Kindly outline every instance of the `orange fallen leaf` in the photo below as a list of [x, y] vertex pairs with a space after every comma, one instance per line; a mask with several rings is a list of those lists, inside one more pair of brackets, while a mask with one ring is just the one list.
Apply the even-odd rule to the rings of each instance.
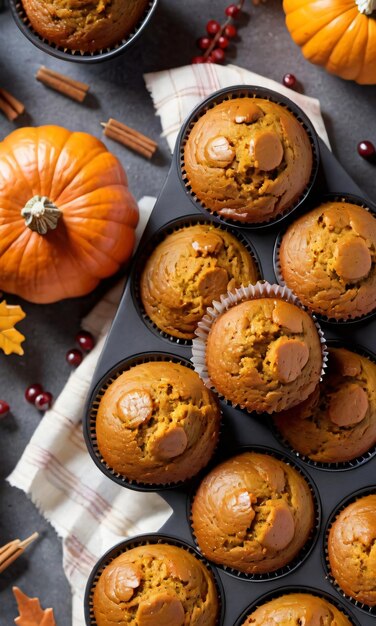
[[4, 299], [0, 304], [0, 349], [2, 349], [6, 355], [14, 353], [20, 355], [25, 354], [20, 344], [26, 339], [19, 331], [14, 328], [15, 324], [24, 319], [25, 314], [21, 307], [17, 305], [16, 306], [8, 305]]
[[30, 598], [26, 595], [17, 587], [13, 587], [13, 592], [17, 602], [19, 614], [19, 617], [15, 618], [15, 623], [19, 626], [56, 626], [52, 607], [45, 610], [42, 609], [38, 598]]

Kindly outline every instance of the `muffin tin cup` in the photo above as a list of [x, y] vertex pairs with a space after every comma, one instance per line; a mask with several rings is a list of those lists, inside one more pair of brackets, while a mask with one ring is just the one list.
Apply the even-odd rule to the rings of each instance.
[[171, 234], [183, 228], [200, 224], [204, 224], [211, 225], [217, 229], [230, 233], [234, 237], [244, 246], [250, 255], [257, 269], [258, 275], [258, 279], [262, 280], [263, 276], [261, 264], [259, 257], [252, 243], [239, 232], [226, 225], [216, 223], [213, 218], [206, 216], [193, 214], [186, 217], [171, 221], [158, 231], [155, 234], [142, 250], [137, 261], [132, 270], [131, 277], [132, 292], [135, 303], [141, 317], [150, 330], [170, 343], [175, 343], [181, 345], [188, 346], [192, 346], [192, 339], [179, 338], [168, 333], [160, 329], [151, 319], [146, 312], [142, 302], [140, 291], [140, 281], [142, 272], [149, 255], [155, 248], [159, 244]]
[[86, 626], [97, 626], [97, 622], [95, 618], [93, 606], [93, 595], [95, 587], [104, 569], [116, 558], [125, 552], [136, 547], [151, 544], [163, 544], [172, 545], [183, 549], [191, 554], [204, 564], [213, 577], [218, 596], [219, 604], [219, 614], [216, 626], [222, 626], [224, 620], [225, 608], [225, 597], [222, 583], [215, 569], [210, 564], [197, 550], [187, 543], [179, 538], [172, 535], [168, 535], [161, 533], [152, 533], [150, 534], [144, 534], [122, 541], [105, 553], [98, 561], [94, 567], [88, 579], [85, 591], [84, 602], [84, 607]]
[[71, 50], [50, 42], [37, 33], [32, 26], [24, 8], [21, 0], [9, 0], [10, 7], [13, 18], [16, 24], [25, 37], [38, 48], [44, 52], [54, 57], [67, 61], [82, 63], [96, 63], [108, 60], [125, 52], [140, 36], [149, 23], [156, 9], [159, 0], [150, 0], [144, 15], [132, 31], [116, 44], [94, 52], [87, 52], [76, 50]]
[[[310, 206], [310, 210], [318, 208], [320, 204], [328, 202], [339, 202], [344, 201], [361, 207], [367, 210], [376, 217], [376, 205], [371, 202], [353, 194], [337, 193], [330, 193], [322, 196], [321, 201], [317, 202]], [[367, 314], [355, 318], [343, 319], [336, 319], [322, 314], [311, 309], [306, 304], [306, 308], [323, 324], [335, 327], [338, 326], [360, 324], [365, 323], [376, 317], [376, 309]], [[275, 241], [273, 252], [273, 264], [274, 270], [278, 283], [282, 287], [286, 285], [283, 277], [280, 260], [280, 250], [283, 238], [287, 231], [287, 229], [279, 232]]]
[[245, 621], [256, 609], [269, 602], [279, 597], [290, 594], [299, 593], [304, 593], [313, 595], [327, 600], [347, 617], [353, 626], [361, 626], [360, 622], [355, 618], [353, 614], [349, 612], [346, 606], [335, 597], [320, 589], [304, 586], [300, 586], [298, 587], [284, 587], [280, 588], [276, 591], [270, 592], [262, 596], [250, 605], [241, 615], [234, 625], [235, 626], [243, 626]]
[[[161, 353], [145, 353], [136, 355], [129, 359], [116, 365], [112, 370], [107, 373], [97, 385], [90, 397], [83, 425], [84, 429], [84, 437], [90, 455], [97, 466], [109, 479], [118, 484], [129, 489], [142, 492], [149, 492], [162, 491], [176, 489], [191, 482], [199, 476], [205, 471], [205, 467], [201, 468], [198, 472], [185, 480], [174, 482], [162, 483], [143, 483], [129, 478], [118, 472], [105, 462], [100, 452], [96, 436], [96, 418], [100, 400], [107, 389], [120, 375], [138, 365], [143, 363], [147, 363], [153, 361], [159, 361], [174, 362], [193, 370], [192, 364], [187, 360], [172, 354], [159, 352]], [[221, 436], [221, 425], [220, 423], [219, 437], [215, 448], [212, 455], [214, 458]]]
[[[326, 471], [346, 471], [354, 469], [363, 465], [376, 456], [376, 444], [361, 455], [349, 461], [333, 462], [327, 463], [314, 460], [300, 452], [294, 449], [292, 445], [285, 439], [273, 421], [273, 416], [270, 416], [270, 427], [276, 439], [279, 441], [303, 463], [313, 468]], [[363, 347], [343, 340], [334, 339], [330, 339], [326, 342], [328, 348], [332, 347], [336, 348], [344, 348], [365, 357], [376, 364], [376, 355]]]
[[[309, 314], [306, 309], [300, 302], [290, 289], [266, 282], [259, 281], [258, 283], [237, 289], [221, 296], [220, 301], [214, 301], [213, 306], [208, 308], [206, 314], [199, 323], [196, 332], [197, 338], [193, 339], [192, 352], [192, 361], [195, 370], [200, 376], [208, 387], [216, 393], [222, 399], [235, 408], [239, 408], [246, 411], [251, 414], [253, 413], [264, 414], [266, 411], [250, 411], [244, 405], [233, 403], [217, 390], [211, 381], [207, 368], [206, 355], [207, 340], [214, 322], [226, 311], [240, 303], [251, 300], [261, 298], [278, 298], [297, 306]], [[317, 330], [321, 345], [322, 359], [321, 380], [325, 373], [328, 357], [324, 335], [315, 317], [310, 314]]]
[[[262, 446], [240, 446], [235, 449], [226, 458], [222, 458], [221, 462], [232, 458], [246, 452], [254, 452], [267, 455], [282, 461], [291, 466], [304, 478], [310, 490], [313, 499], [315, 516], [313, 528], [307, 541], [300, 551], [292, 561], [284, 566], [271, 572], [261, 573], [247, 573], [228, 566], [216, 563], [209, 558], [203, 555], [213, 566], [231, 576], [254, 583], [261, 583], [267, 581], [272, 581], [284, 577], [298, 569], [310, 555], [316, 544], [320, 532], [322, 516], [321, 503], [319, 492], [315, 483], [305, 470], [292, 456], [282, 453], [278, 450]], [[200, 485], [189, 495], [187, 515], [189, 519], [191, 534], [198, 552], [202, 553], [199, 542], [194, 532], [192, 517], [192, 508], [194, 500]], [[216, 467], [212, 466], [206, 474]]]
[[[272, 90], [257, 86], [247, 85], [240, 85], [226, 88], [212, 94], [194, 109], [183, 125], [178, 137], [176, 155], [178, 172], [181, 184], [185, 192], [196, 207], [205, 214], [210, 214], [221, 223], [234, 227], [245, 229], [265, 229], [276, 225], [299, 208], [310, 193], [315, 183], [320, 163], [320, 152], [318, 138], [314, 126], [302, 110], [293, 102], [286, 97]], [[184, 155], [184, 148], [194, 124], [210, 109], [226, 100], [247, 97], [257, 99], [265, 99], [282, 106], [295, 116], [307, 133], [311, 144], [313, 160], [310, 179], [305, 188], [293, 204], [275, 217], [263, 222], [250, 223], [225, 218], [202, 203], [191, 188], [185, 168]]]
[[376, 483], [375, 485], [364, 488], [343, 499], [335, 508], [330, 515], [324, 531], [324, 537], [322, 555], [322, 559], [326, 577], [333, 587], [338, 593], [344, 599], [358, 609], [369, 616], [376, 617], [376, 606], [371, 606], [362, 603], [348, 595], [343, 591], [331, 573], [328, 551], [328, 540], [330, 529], [340, 513], [349, 505], [363, 497], [376, 494]]

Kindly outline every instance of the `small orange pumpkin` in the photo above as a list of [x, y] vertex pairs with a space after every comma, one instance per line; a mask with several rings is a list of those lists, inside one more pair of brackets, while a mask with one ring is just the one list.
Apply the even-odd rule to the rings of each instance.
[[0, 143], [0, 290], [15, 294], [34, 303], [50, 303], [66, 298], [85, 295], [95, 288], [100, 280], [116, 272], [132, 253], [135, 239], [134, 230], [138, 221], [138, 207], [128, 188], [126, 173], [117, 158], [109, 152], [101, 141], [86, 133], [73, 132], [57, 126], [44, 126], [37, 128], [22, 128], [14, 131]]
[[376, 84], [376, 0], [284, 0], [283, 5], [286, 16], [287, 27], [295, 43], [300, 46], [305, 57], [311, 62], [325, 67], [328, 71], [345, 79], [350, 79], [362, 84]]

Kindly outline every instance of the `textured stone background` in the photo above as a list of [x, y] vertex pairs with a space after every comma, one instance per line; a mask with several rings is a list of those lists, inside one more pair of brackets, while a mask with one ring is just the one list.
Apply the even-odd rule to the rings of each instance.
[[[139, 42], [124, 56], [104, 64], [89, 66], [64, 63], [43, 54], [24, 38], [12, 21], [9, 11], [0, 14], [0, 85], [8, 88], [27, 105], [29, 124], [56, 123], [101, 136], [100, 122], [111, 115], [125, 121], [158, 140], [160, 131], [159, 120], [154, 117], [152, 104], [144, 86], [142, 73], [187, 63], [196, 52], [195, 39], [204, 32], [206, 21], [211, 18], [220, 19], [227, 0], [161, 0], [152, 24]], [[0, 353], [0, 396], [12, 404], [12, 414], [0, 426], [0, 545], [15, 537], [25, 537], [35, 530], [41, 531], [42, 538], [31, 550], [0, 577], [0, 623], [4, 626], [10, 625], [16, 613], [11, 588], [16, 583], [31, 595], [39, 595], [44, 606], [54, 606], [58, 626], [71, 625], [69, 587], [63, 572], [61, 546], [56, 534], [22, 493], [9, 487], [4, 480], [15, 465], [40, 419], [40, 414], [23, 400], [24, 388], [33, 381], [41, 381], [56, 397], [71, 371], [65, 361], [65, 352], [71, 347], [81, 319], [101, 296], [108, 283], [88, 297], [49, 306], [37, 306], [22, 302], [28, 318], [18, 326], [27, 337], [26, 354], [22, 357], [5, 357]], [[286, 72], [293, 72], [304, 85], [305, 93], [320, 98], [334, 153], [368, 195], [376, 201], [376, 168], [358, 157], [355, 146], [360, 139], [369, 138], [376, 142], [376, 87], [361, 87], [341, 80], [306, 62], [287, 34], [279, 0], [269, 0], [264, 6], [250, 8], [251, 20], [242, 30], [232, 62], [279, 81]], [[160, 153], [153, 163], [149, 163], [112, 142], [107, 142], [110, 149], [118, 155], [128, 172], [131, 189], [138, 198], [145, 194], [157, 196], [167, 172], [170, 157], [165, 140], [159, 139]], [[34, 75], [40, 63], [69, 74], [90, 84], [92, 95], [82, 107], [45, 88], [34, 80]], [[15, 128], [0, 115], [0, 138]], [[8, 297], [9, 303], [17, 303], [16, 297]]]

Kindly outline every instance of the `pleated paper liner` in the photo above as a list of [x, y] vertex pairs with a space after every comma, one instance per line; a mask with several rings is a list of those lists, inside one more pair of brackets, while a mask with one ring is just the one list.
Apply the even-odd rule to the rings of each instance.
[[[186, 367], [193, 369], [191, 362], [184, 358], [169, 353], [159, 352], [152, 352], [138, 354], [115, 365], [100, 381], [89, 399], [83, 422], [83, 427], [85, 442], [91, 457], [97, 466], [109, 479], [118, 484], [136, 491], [147, 492], [151, 492], [168, 490], [180, 487], [192, 481], [203, 472], [205, 468], [202, 468], [197, 474], [190, 477], [183, 481], [163, 483], [145, 483], [128, 478], [114, 469], [106, 463], [101, 454], [99, 448], [96, 435], [96, 423], [97, 413], [101, 399], [108, 388], [121, 374], [140, 364], [147, 363], [153, 361], [161, 361], [177, 363]], [[222, 421], [222, 412], [221, 414], [221, 421], [217, 445], [213, 452], [214, 457], [221, 437]]]
[[376, 606], [370, 606], [362, 603], [344, 593], [343, 591], [334, 578], [331, 572], [328, 554], [328, 536], [331, 528], [335, 520], [342, 511], [350, 504], [363, 497], [376, 494], [376, 485], [368, 487], [359, 490], [342, 500], [331, 513], [325, 528], [322, 554], [322, 558], [326, 577], [333, 587], [338, 593], [341, 596], [355, 607], [368, 615], [375, 616], [376, 618]]
[[[369, 201], [355, 195], [337, 192], [339, 193], [329, 193], [322, 196], [320, 202], [311, 203], [309, 209], [312, 210], [327, 202], [347, 202], [361, 207], [372, 213], [376, 218], [376, 205]], [[322, 314], [318, 312], [313, 311], [308, 308], [306, 309], [311, 311], [320, 322], [335, 327], [339, 327], [344, 325], [361, 324], [369, 321], [376, 316], [376, 310], [364, 315], [355, 318], [339, 320]], [[279, 285], [286, 286], [282, 272], [280, 260], [280, 250], [283, 238], [286, 233], [287, 229], [279, 232], [274, 245], [273, 256], [273, 262], [274, 272]]]
[[[254, 452], [271, 456], [293, 467], [305, 480], [310, 490], [313, 499], [314, 507], [314, 524], [310, 535], [307, 541], [299, 553], [291, 562], [280, 568], [272, 572], [260, 573], [246, 573], [228, 566], [215, 563], [208, 558], [212, 565], [225, 572], [234, 578], [254, 582], [259, 582], [272, 581], [283, 577], [295, 571], [310, 555], [317, 542], [320, 531], [322, 518], [322, 512], [321, 501], [318, 489], [313, 480], [306, 471], [294, 458], [275, 449], [264, 446], [258, 446], [240, 446], [232, 450], [231, 453], [221, 458], [220, 463], [230, 459], [245, 452]], [[198, 551], [201, 553], [201, 549], [193, 528], [192, 519], [192, 505], [200, 483], [196, 483], [196, 489], [191, 492], [187, 507], [191, 533]]]
[[21, 31], [33, 44], [44, 52], [60, 59], [73, 62], [88, 63], [98, 63], [112, 58], [121, 54], [138, 39], [151, 19], [157, 6], [159, 0], [150, 0], [143, 16], [136, 26], [119, 42], [109, 47], [93, 52], [88, 52], [68, 49], [49, 41], [34, 30], [29, 20], [21, 0], [9, 0], [10, 8], [14, 19], [18, 27]]
[[146, 312], [141, 298], [140, 289], [140, 282], [143, 269], [149, 257], [157, 245], [173, 233], [187, 227], [199, 224], [211, 225], [218, 230], [228, 232], [238, 240], [247, 250], [255, 264], [258, 272], [258, 278], [262, 280], [263, 274], [260, 259], [252, 243], [239, 231], [235, 231], [229, 227], [215, 222], [210, 216], [205, 216], [194, 214], [179, 219], [173, 220], [157, 231], [154, 236], [150, 239], [145, 248], [139, 253], [138, 258], [133, 268], [131, 276], [131, 282], [132, 296], [137, 310], [141, 318], [149, 329], [155, 334], [171, 343], [187, 346], [192, 346], [192, 339], [179, 338], [167, 333], [159, 328], [151, 319]]
[[100, 577], [105, 568], [116, 558], [125, 552], [133, 548], [144, 545], [155, 544], [166, 544], [175, 546], [183, 549], [191, 554], [201, 561], [213, 576], [214, 581], [217, 592], [219, 604], [219, 612], [217, 626], [222, 626], [225, 612], [225, 596], [221, 580], [216, 570], [194, 547], [183, 541], [171, 535], [165, 535], [158, 532], [153, 534], [143, 534], [121, 542], [108, 551], [102, 556], [94, 567], [88, 579], [85, 592], [84, 602], [84, 606], [86, 626], [97, 626], [97, 622], [94, 615], [93, 598], [94, 591]]
[[[275, 225], [299, 208], [309, 195], [314, 185], [318, 173], [320, 158], [319, 144], [316, 132], [310, 120], [298, 106], [286, 97], [276, 92], [262, 87], [245, 85], [238, 85], [217, 91], [194, 109], [182, 127], [178, 137], [177, 144], [179, 148], [176, 152], [178, 174], [183, 188], [194, 204], [200, 211], [206, 214], [210, 213], [220, 222], [237, 228], [250, 229], [260, 229]], [[226, 100], [245, 97], [268, 100], [282, 106], [295, 116], [306, 132], [311, 143], [313, 160], [311, 176], [307, 185], [295, 202], [281, 213], [261, 223], [248, 223], [223, 217], [201, 202], [190, 185], [189, 178], [185, 168], [184, 149], [192, 129], [196, 122], [209, 110]]]
[[[269, 417], [271, 430], [276, 439], [297, 457], [301, 461], [311, 467], [326, 471], [345, 471], [357, 468], [369, 461], [376, 455], [376, 444], [361, 455], [349, 461], [333, 462], [328, 463], [316, 461], [296, 450], [293, 447], [284, 437], [275, 424], [272, 415]], [[376, 364], [376, 355], [367, 349], [343, 340], [331, 339], [327, 341], [327, 347], [340, 348], [344, 348], [368, 359]]]
[[234, 625], [235, 626], [243, 626], [245, 621], [256, 609], [269, 602], [277, 598], [290, 594], [303, 593], [313, 595], [326, 600], [343, 613], [346, 618], [350, 621], [353, 626], [361, 626], [360, 622], [350, 613], [345, 605], [336, 598], [322, 590], [305, 586], [293, 587], [295, 586], [289, 586], [287, 587], [283, 587], [265, 594], [250, 605], [241, 615]]
[[235, 408], [239, 408], [251, 414], [254, 413], [265, 414], [265, 411], [258, 412], [249, 410], [244, 406], [233, 403], [217, 390], [211, 381], [208, 373], [206, 359], [206, 347], [209, 334], [212, 326], [215, 321], [220, 315], [234, 306], [248, 300], [263, 298], [278, 298], [297, 306], [309, 314], [315, 324], [321, 344], [322, 357], [321, 380], [325, 373], [328, 355], [324, 335], [314, 315], [310, 314], [290, 289], [263, 281], [259, 281], [254, 285], [250, 285], [235, 290], [221, 296], [220, 301], [214, 301], [212, 307], [208, 308], [206, 314], [199, 323], [195, 333], [197, 337], [193, 340], [192, 349], [192, 361], [195, 370], [203, 380], [206, 385], [211, 389], [224, 401]]

